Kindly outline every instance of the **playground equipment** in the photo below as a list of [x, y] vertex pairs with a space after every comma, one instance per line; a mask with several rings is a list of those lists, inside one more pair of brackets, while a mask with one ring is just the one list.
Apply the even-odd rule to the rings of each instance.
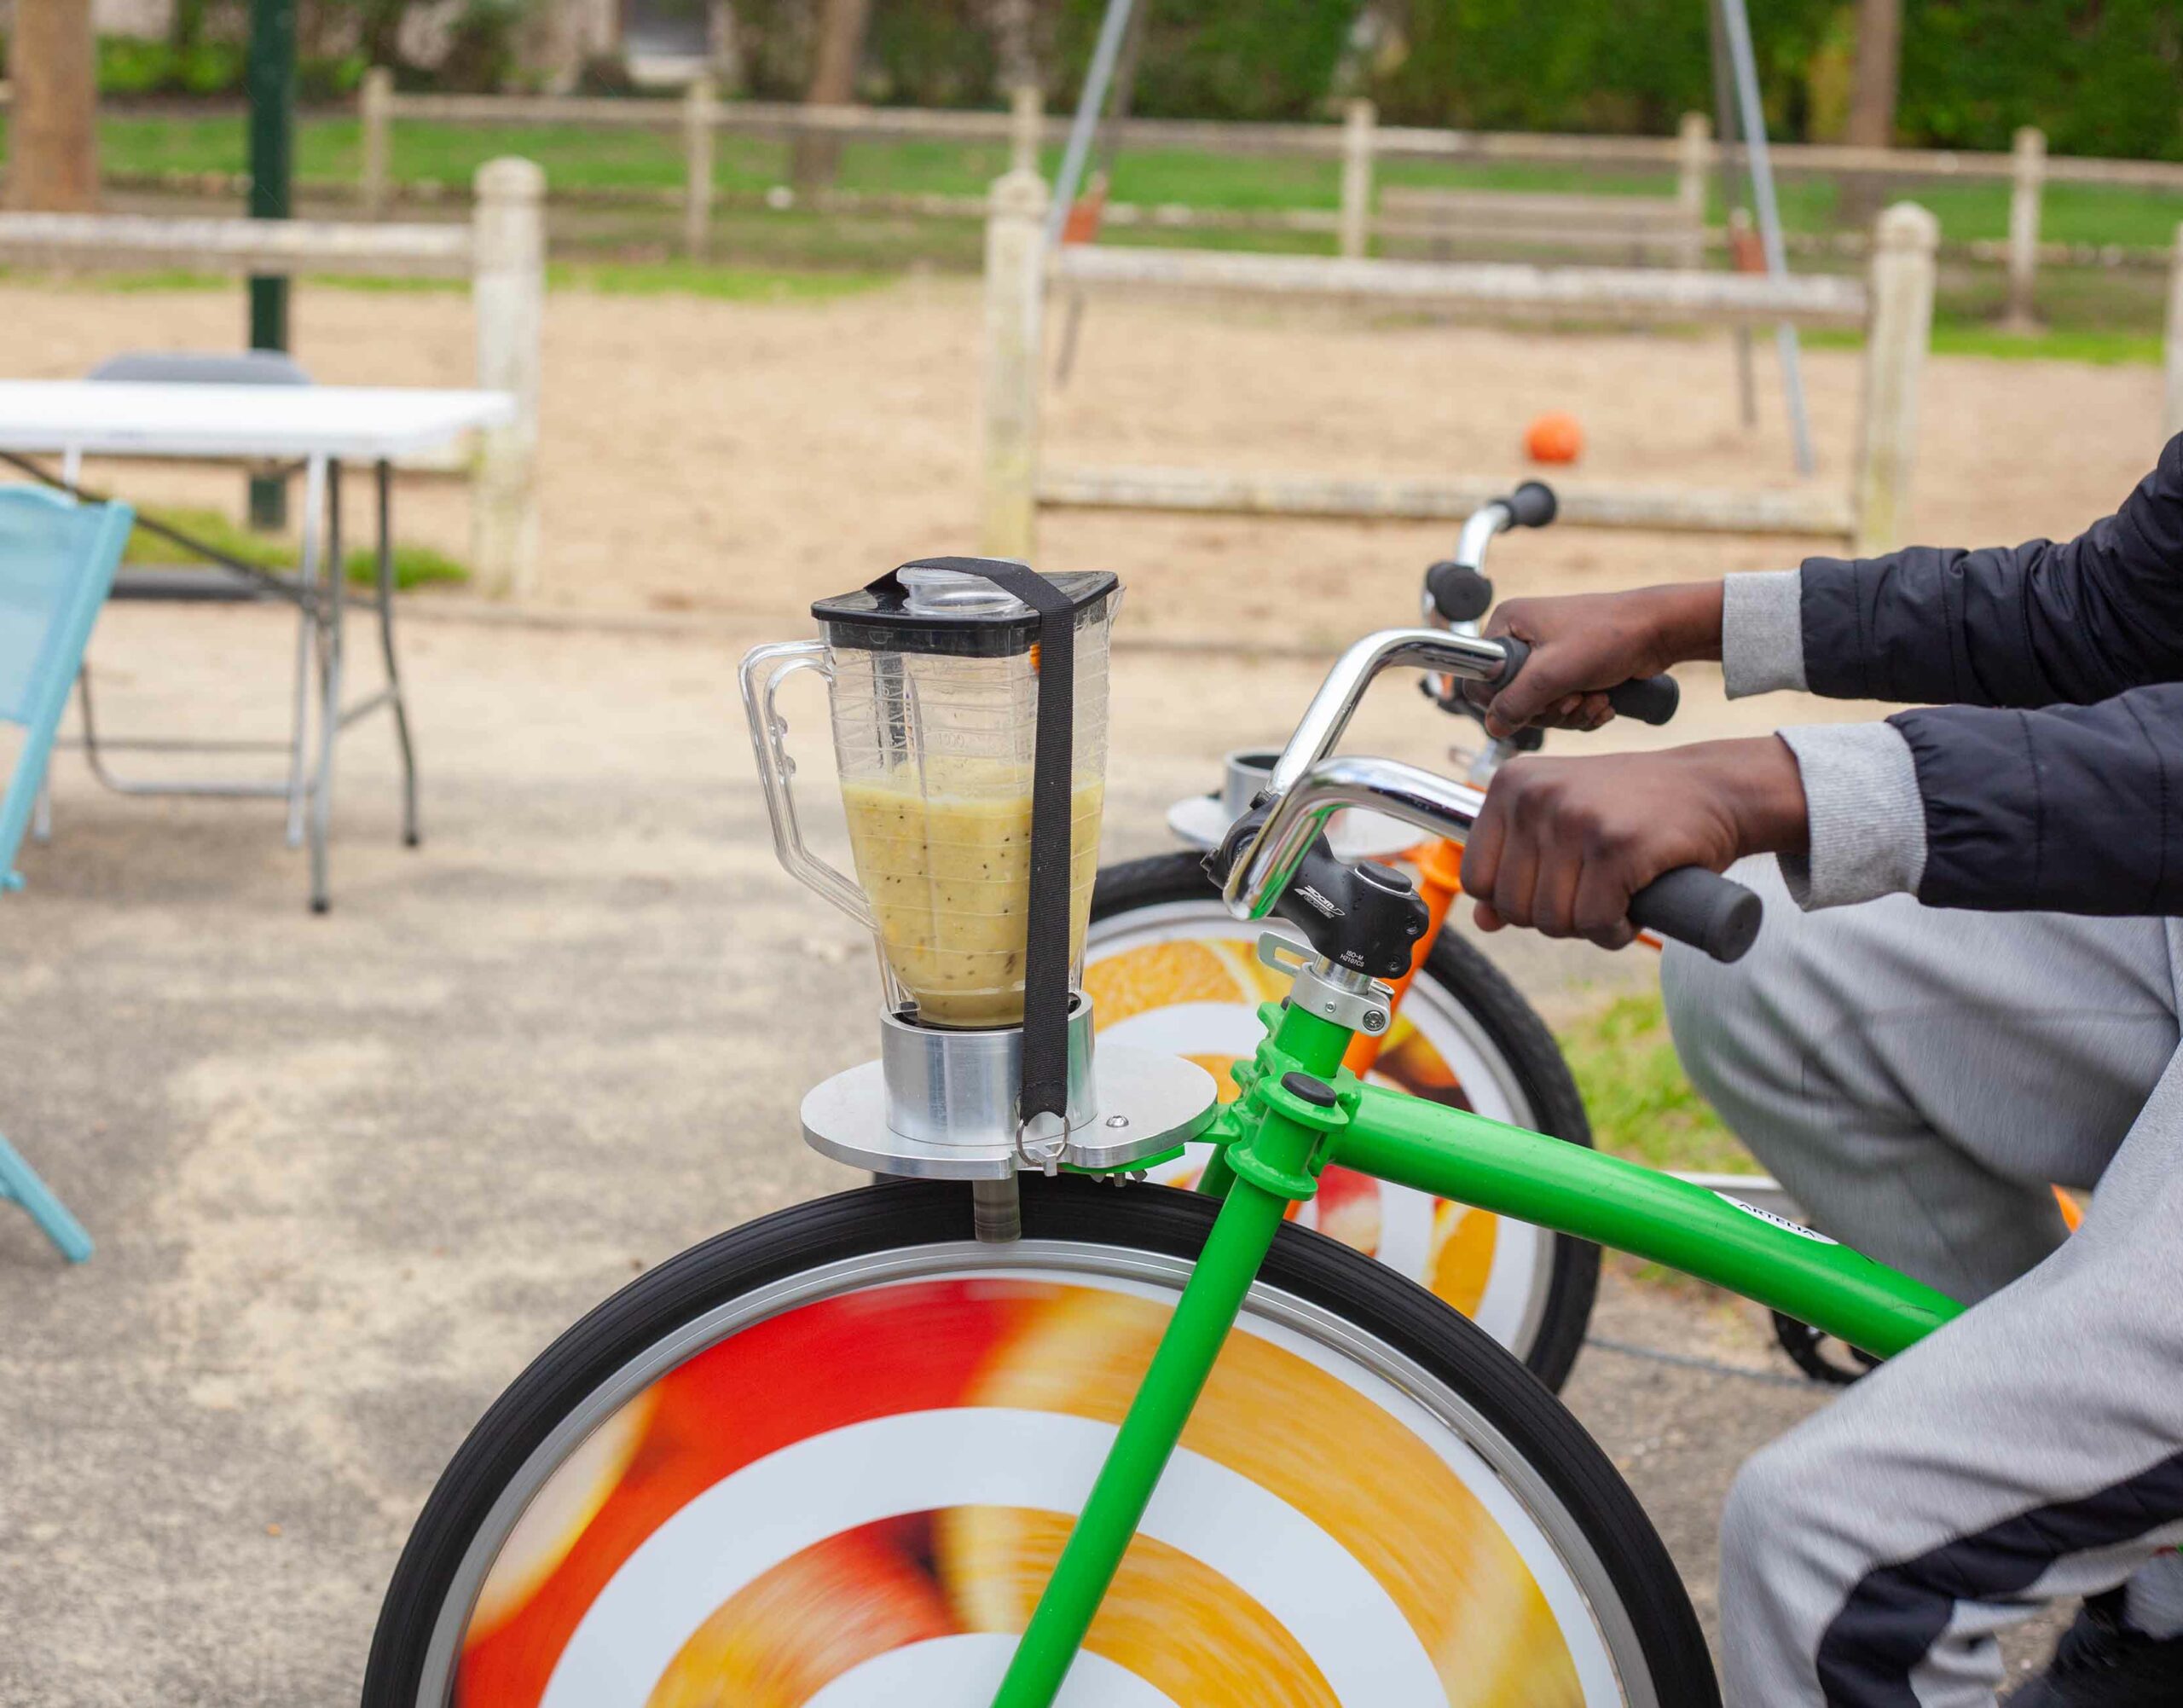
[[478, 389], [510, 394], [518, 405], [510, 424], [482, 431], [470, 467], [472, 483], [472, 565], [484, 590], [523, 598], [537, 593], [537, 444], [544, 286], [543, 171], [531, 161], [506, 157], [485, 164], [475, 176], [475, 210], [470, 224], [366, 224], [316, 221], [29, 213], [0, 213], [0, 264], [82, 270], [163, 269], [260, 278], [303, 272], [380, 278], [468, 277], [475, 316]]
[[[1789, 278], [1746, 0], [1707, 0], [1717, 101], [1723, 136], [1744, 138], [1740, 174], [1723, 159], [1722, 191], [1732, 220], [1740, 214], [1755, 220], [1758, 239], [1756, 269], [1778, 282]], [[1127, 112], [1138, 50], [1152, 0], [1107, 0], [1100, 35], [1081, 87], [1045, 229], [1048, 249], [1096, 236], [1096, 213], [1104, 197], [1104, 173], [1092, 182], [1092, 230], [1077, 233], [1076, 204], [1093, 137], [1103, 122], [1120, 119]], [[1352, 101], [1344, 127], [1340, 252], [1346, 258], [1362, 258], [1370, 199], [1371, 107]], [[1676, 200], [1681, 258], [1688, 269], [1702, 259], [1704, 136], [1687, 118], [1677, 146], [1682, 176]], [[1777, 346], [1797, 470], [1807, 477], [1815, 471], [1795, 324], [1785, 319], [1777, 324]], [[1578, 219], [1603, 234], [1627, 225], [1628, 215], [1602, 219], [1598, 210], [1540, 208], [1534, 198], [1516, 200], [1499, 217], [1513, 236], [1543, 213], [1549, 229], [1567, 236]], [[1735, 327], [1744, 424], [1756, 423], [1747, 325]], [[1071, 296], [1061, 360], [1064, 377], [1074, 348], [1085, 297], [1080, 289]], [[1433, 193], [1422, 204], [1433, 215], [1459, 213]], [[1477, 215], [1492, 197], [1463, 198], [1460, 206]]]
[[1781, 321], [1865, 330], [1862, 417], [1847, 483], [1841, 488], [1705, 489], [1570, 483], [1561, 489], [1563, 520], [1570, 524], [1836, 536], [1866, 552], [1897, 545], [1914, 466], [1920, 369], [1930, 341], [1938, 222], [1915, 205], [1896, 205], [1879, 217], [1866, 282], [1825, 275], [1787, 277], [1653, 269], [1543, 268], [1509, 263], [1456, 264], [1228, 252], [1044, 245], [1047, 188], [1035, 175], [1016, 171], [994, 185], [986, 250], [983, 548], [999, 556], [1034, 557], [1037, 511], [1063, 507], [1381, 518], [1461, 519], [1508, 484], [1501, 476], [1379, 479], [1173, 468], [1045, 466], [1039, 453], [1043, 303], [1055, 281], [1080, 291], [1158, 289], [1218, 300], [1240, 297], [1408, 307], [1503, 316], [1546, 313], [1626, 321], [1731, 323]]

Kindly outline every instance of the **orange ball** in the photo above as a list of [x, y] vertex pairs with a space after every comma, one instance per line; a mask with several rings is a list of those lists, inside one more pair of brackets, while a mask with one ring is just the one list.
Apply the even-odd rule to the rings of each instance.
[[1533, 462], [1546, 464], [1567, 464], [1575, 462], [1583, 452], [1584, 438], [1582, 426], [1573, 415], [1561, 411], [1551, 411], [1537, 416], [1527, 427], [1525, 440], [1526, 453]]

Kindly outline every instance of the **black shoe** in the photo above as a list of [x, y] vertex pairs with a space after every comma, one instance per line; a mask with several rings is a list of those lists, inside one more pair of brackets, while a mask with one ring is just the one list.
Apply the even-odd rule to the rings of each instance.
[[2073, 1625], [2064, 1634], [2045, 1672], [2005, 1699], [2005, 1708], [2175, 1708], [2183, 1704], [2183, 1637], [2155, 1639], [2130, 1630], [2122, 1621], [2123, 1591], [2117, 1589], [2087, 1600]]

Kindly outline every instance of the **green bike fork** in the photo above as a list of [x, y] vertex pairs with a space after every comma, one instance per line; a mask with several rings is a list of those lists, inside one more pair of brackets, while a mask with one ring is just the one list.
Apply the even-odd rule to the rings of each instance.
[[1148, 1369], [994, 1698], [994, 1708], [1051, 1708], [1079, 1651], [1251, 1286], [1294, 1200], [1311, 1196], [1332, 1136], [1347, 1114], [1321, 1110], [1277, 1084], [1280, 1076], [1298, 1069], [1331, 1086], [1352, 1037], [1351, 1031], [1291, 1006], [1281, 1010], [1278, 1028], [1253, 1068], [1239, 1068], [1245, 1098], [1223, 1113], [1228, 1140], [1215, 1161], [1226, 1183], [1219, 1212]]

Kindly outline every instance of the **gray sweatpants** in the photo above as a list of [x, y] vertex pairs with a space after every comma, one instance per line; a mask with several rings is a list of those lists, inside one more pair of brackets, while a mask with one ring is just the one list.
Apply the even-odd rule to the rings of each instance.
[[[1753, 1457], [1736, 1479], [1723, 1521], [1723, 1636], [1729, 1708], [1990, 1708], [2003, 1669], [1994, 1633], [2047, 1600], [2129, 1584], [2131, 1617], [2162, 1635], [2183, 1623], [2183, 1561], [2164, 1549], [2183, 1540], [2183, 1067], [2177, 1015], [2183, 935], [2163, 922], [1933, 911], [1901, 896], [1807, 915], [1797, 910], [1769, 859], [1735, 872], [1765, 895], [1768, 917], [1756, 948], [1734, 967], [1671, 948], [1663, 972], [1669, 1013], [1685, 1065], [1724, 1118], [1829, 1234], [1978, 1306], [1844, 1393], [1837, 1403]], [[2048, 1183], [2098, 1190], [2083, 1228], [2067, 1240]]]

